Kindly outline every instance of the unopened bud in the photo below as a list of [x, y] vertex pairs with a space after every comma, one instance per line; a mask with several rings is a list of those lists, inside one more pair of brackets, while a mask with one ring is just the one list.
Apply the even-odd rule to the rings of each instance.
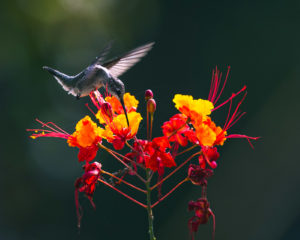
[[106, 102], [101, 105], [101, 110], [102, 114], [103, 114], [109, 117], [109, 119], [112, 119], [113, 115], [112, 107], [110, 103]]
[[152, 98], [153, 99], [149, 99], [147, 102], [147, 112], [150, 112], [148, 113], [153, 114], [155, 112], [156, 108], [156, 103], [154, 99]]
[[217, 163], [214, 161], [213, 160], [210, 164], [210, 167], [214, 169], [217, 167]]
[[145, 100], [148, 101], [148, 100], [153, 98], [153, 92], [149, 89], [145, 91]]

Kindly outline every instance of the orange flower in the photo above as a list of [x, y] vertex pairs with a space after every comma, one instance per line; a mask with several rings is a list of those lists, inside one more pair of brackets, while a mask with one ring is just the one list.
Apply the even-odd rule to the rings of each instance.
[[104, 138], [108, 141], [112, 143], [117, 150], [122, 149], [126, 141], [134, 137], [137, 133], [139, 126], [140, 122], [142, 119], [140, 113], [134, 112], [130, 112], [129, 114], [128, 112], [128, 117], [130, 125], [130, 127], [128, 128], [126, 119], [125, 114], [121, 114], [117, 116], [107, 125], [106, 126], [102, 136]]
[[[119, 100], [114, 96], [109, 96], [105, 98], [106, 102], [102, 103], [101, 108], [100, 106], [98, 113], [97, 111], [96, 117], [102, 125], [103, 124], [109, 124], [112, 120], [113, 116], [119, 115], [120, 114], [124, 114], [124, 112], [121, 104]], [[134, 96], [130, 95], [130, 93], [125, 93], [124, 96], [124, 102], [126, 109], [127, 113], [131, 112], [135, 112], [138, 106], [139, 102]]]
[[223, 145], [226, 138], [227, 132], [223, 130], [222, 129], [221, 127], [217, 127], [215, 123], [212, 121], [210, 117], [205, 117], [205, 119], [202, 123], [202, 124], [197, 126], [196, 129], [196, 135], [200, 145], [203, 146], [211, 147], [217, 145]]
[[201, 123], [204, 116], [210, 115], [211, 111], [214, 107], [211, 101], [200, 99], [194, 100], [192, 96], [188, 95], [175, 94], [173, 101], [175, 103], [175, 107], [182, 113], [190, 119], [194, 125], [197, 125]]
[[97, 127], [96, 123], [93, 122], [89, 116], [86, 116], [78, 122], [76, 126], [76, 131], [69, 137], [68, 142], [69, 146], [74, 147], [82, 147], [84, 148], [92, 146], [92, 145], [101, 140], [101, 136], [104, 130], [99, 127]]
[[[138, 106], [139, 102], [134, 96], [129, 93], [125, 93], [124, 96], [124, 102], [127, 112], [128, 113], [132, 111], [136, 111], [136, 110]], [[113, 110], [116, 114], [120, 114], [124, 113], [123, 110], [122, 105], [121, 105], [119, 100], [114, 96], [110, 96], [105, 98], [105, 101], [109, 102], [111, 105]]]

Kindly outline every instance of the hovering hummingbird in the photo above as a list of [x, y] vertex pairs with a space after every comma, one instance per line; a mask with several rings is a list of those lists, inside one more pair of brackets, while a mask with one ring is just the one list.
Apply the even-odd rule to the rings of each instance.
[[125, 88], [124, 84], [118, 77], [125, 72], [135, 64], [150, 51], [154, 43], [152, 42], [136, 48], [120, 56], [107, 61], [105, 61], [105, 57], [110, 49], [110, 44], [106, 47], [98, 57], [89, 66], [79, 73], [77, 75], [71, 76], [68, 75], [46, 66], [42, 68], [46, 70], [51, 74], [52, 74], [57, 81], [63, 88], [66, 91], [79, 99], [79, 98], [87, 96], [92, 92], [102, 87], [105, 87], [109, 93], [116, 97], [120, 102], [124, 110], [128, 126], [129, 126], [129, 123], [126, 110], [124, 103], [123, 96], [125, 92]]

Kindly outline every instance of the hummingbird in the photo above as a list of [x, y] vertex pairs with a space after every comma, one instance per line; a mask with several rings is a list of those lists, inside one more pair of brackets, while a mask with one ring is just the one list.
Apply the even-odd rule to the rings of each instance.
[[91, 64], [82, 71], [76, 75], [71, 76], [44, 65], [43, 69], [47, 70], [57, 81], [65, 91], [74, 96], [78, 99], [87, 96], [92, 92], [102, 87], [106, 88], [108, 92], [119, 100], [123, 108], [126, 118], [129, 127], [129, 122], [123, 98], [125, 91], [125, 87], [123, 82], [118, 77], [124, 73], [134, 65], [152, 49], [154, 42], [150, 42], [125, 53], [125, 54], [111, 59], [105, 62], [105, 58], [111, 48], [111, 44], [108, 44], [101, 53]]

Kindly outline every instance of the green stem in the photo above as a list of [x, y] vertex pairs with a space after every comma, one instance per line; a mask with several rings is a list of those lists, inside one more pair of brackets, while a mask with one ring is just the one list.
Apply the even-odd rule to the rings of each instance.
[[151, 196], [150, 179], [150, 171], [148, 168], [146, 171], [146, 179], [147, 179], [145, 184], [146, 184], [147, 203], [147, 205], [148, 220], [149, 226], [149, 234], [150, 240], [156, 240], [155, 235], [154, 237], [153, 220], [154, 218], [151, 205]]

